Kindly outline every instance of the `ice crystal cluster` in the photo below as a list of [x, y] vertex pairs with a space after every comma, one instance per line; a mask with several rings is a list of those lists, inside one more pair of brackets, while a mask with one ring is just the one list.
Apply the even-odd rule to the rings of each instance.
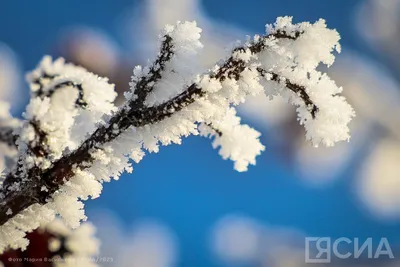
[[32, 96], [21, 125], [13, 128], [9, 142], [15, 151], [14, 164], [5, 171], [3, 185], [0, 192], [0, 249], [26, 247], [25, 233], [51, 222], [58, 214], [71, 228], [77, 228], [82, 220], [86, 220], [82, 200], [99, 197], [103, 183], [118, 178], [123, 171], [132, 172], [131, 159], [137, 164], [147, 152], [158, 152], [161, 145], [180, 144], [183, 137], [191, 135], [212, 136], [214, 146], [223, 158], [233, 160], [236, 171], [247, 171], [248, 165], [257, 163], [255, 159], [265, 148], [259, 141], [259, 133], [247, 125], [241, 124], [240, 119], [236, 114], [235, 106], [245, 101], [247, 96], [264, 94], [270, 97], [280, 96], [297, 107], [299, 121], [306, 129], [306, 138], [314, 145], [333, 146], [336, 142], [349, 139], [348, 123], [355, 114], [343, 97], [339, 95], [342, 90], [325, 74], [318, 71], [317, 67], [322, 64], [332, 65], [335, 51], [340, 52], [339, 35], [335, 30], [327, 29], [324, 21], [320, 20], [313, 24], [307, 23], [293, 24], [291, 16], [278, 19], [274, 25], [267, 25], [266, 34], [257, 36], [233, 48], [231, 55], [206, 71], [201, 72], [197, 64], [203, 46], [200, 41], [201, 29], [193, 22], [178, 22], [175, 26], [167, 25], [160, 37], [159, 55], [146, 66], [134, 68], [129, 90], [124, 104], [117, 108], [112, 103], [115, 97], [114, 88], [107, 80], [60, 59], [54, 61], [46, 56], [39, 65], [28, 77]]

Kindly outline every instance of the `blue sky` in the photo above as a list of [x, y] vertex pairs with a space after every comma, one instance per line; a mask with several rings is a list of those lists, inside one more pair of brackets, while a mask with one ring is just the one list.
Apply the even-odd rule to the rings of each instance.
[[[210, 255], [207, 236], [213, 224], [222, 216], [228, 213], [239, 213], [249, 215], [272, 225], [295, 227], [309, 235], [318, 236], [380, 237], [385, 235], [391, 241], [400, 245], [399, 223], [388, 223], [380, 222], [362, 211], [355, 198], [349, 183], [355, 172], [351, 167], [333, 183], [321, 188], [313, 188], [302, 182], [294, 171], [287, 168], [273, 152], [267, 149], [259, 159], [257, 166], [253, 167], [246, 173], [238, 173], [233, 170], [231, 162], [222, 160], [211, 147], [209, 140], [196, 137], [191, 137], [183, 141], [183, 146], [173, 146], [162, 148], [159, 154], [148, 155], [135, 169], [133, 175], [123, 175], [119, 181], [106, 184], [102, 196], [98, 199], [87, 203], [89, 219], [93, 211], [104, 208], [112, 210], [128, 226], [138, 218], [152, 218], [162, 221], [177, 233], [180, 243], [180, 266], [220, 266]], [[120, 22], [118, 16], [139, 1], [81, 1], [77, 0], [61, 1], [3, 1], [0, 5], [0, 41], [6, 43], [19, 55], [25, 71], [32, 69], [44, 54], [54, 54], [54, 45], [59, 37], [60, 30], [68, 26], [81, 24], [93, 27], [99, 27], [112, 36], [123, 46], [124, 40], [119, 28]], [[372, 58], [379, 59], [361, 40], [355, 31], [353, 18], [354, 8], [361, 1], [337, 0], [326, 1], [314, 0], [290, 0], [278, 1], [256, 0], [237, 1], [227, 0], [204, 0], [204, 7], [208, 14], [215, 19], [227, 22], [248, 30], [249, 34], [263, 31], [265, 23], [272, 23], [278, 15], [293, 15], [296, 21], [314, 21], [321, 17], [327, 20], [329, 27], [336, 28], [341, 34], [343, 47], [358, 51]]]

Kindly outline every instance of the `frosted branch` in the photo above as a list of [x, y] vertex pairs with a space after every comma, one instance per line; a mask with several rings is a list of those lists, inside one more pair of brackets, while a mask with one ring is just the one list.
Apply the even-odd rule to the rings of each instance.
[[[103, 182], [108, 182], [112, 177], [116, 179], [125, 171], [133, 171], [129, 159], [139, 163], [146, 151], [158, 153], [159, 145], [180, 144], [182, 137], [199, 133], [206, 136], [214, 136], [213, 145], [224, 159], [231, 158], [237, 171], [246, 171], [249, 164], [256, 164], [255, 158], [265, 149], [259, 140], [260, 133], [246, 125], [242, 125], [233, 106], [245, 101], [247, 96], [264, 93], [270, 96], [281, 95], [298, 107], [299, 121], [306, 127], [306, 136], [314, 145], [323, 144], [328, 146], [349, 138], [347, 124], [354, 115], [354, 111], [339, 94], [341, 90], [325, 75], [315, 69], [320, 64], [333, 64], [332, 51], [339, 48], [337, 31], [327, 30], [324, 22], [292, 24], [290, 17], [279, 18], [274, 26], [268, 26], [266, 35], [258, 36], [233, 50], [231, 56], [201, 76], [196, 64], [202, 45], [199, 40], [201, 31], [194, 22], [178, 23], [174, 26], [167, 26], [161, 40], [160, 52], [155, 61], [145, 68], [136, 67], [130, 84], [131, 92], [126, 95], [126, 102], [117, 111], [111, 103], [114, 98], [113, 87], [106, 80], [70, 64], [45, 58], [37, 69], [31, 75], [33, 97], [25, 115], [26, 121], [18, 138], [19, 166], [7, 174], [4, 184], [0, 191], [0, 252], [11, 244], [16, 247], [25, 247], [24, 233], [38, 227], [40, 223], [50, 222], [57, 213], [72, 227], [77, 227], [85, 218], [82, 200], [99, 197]], [[326, 38], [324, 42], [320, 41], [321, 35]]]
[[[155, 83], [159, 81], [162, 77], [162, 74], [165, 69], [167, 61], [170, 61], [174, 53], [173, 50], [173, 43], [172, 39], [170, 35], [166, 34], [163, 38], [159, 54], [157, 58], [152, 65], [148, 71], [148, 74], [139, 78], [134, 76], [132, 78], [131, 86], [134, 86], [135, 89], [134, 92], [138, 100], [134, 103], [139, 103], [143, 104], [147, 97], [149, 93], [153, 90]], [[138, 79], [138, 81], [135, 80]]]
[[280, 83], [283, 83], [284, 87], [292, 91], [297, 95], [304, 101], [304, 105], [307, 106], [307, 107], [310, 112], [313, 119], [315, 119], [318, 108], [313, 102], [308, 94], [306, 89], [304, 86], [292, 83], [291, 81], [277, 74], [272, 72], [268, 72], [261, 68], [257, 68], [257, 70], [260, 74], [260, 75], [268, 80], [273, 81]]

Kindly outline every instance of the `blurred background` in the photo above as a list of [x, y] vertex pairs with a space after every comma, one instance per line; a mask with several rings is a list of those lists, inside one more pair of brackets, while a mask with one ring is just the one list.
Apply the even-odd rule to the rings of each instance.
[[[104, 266], [154, 267], [219, 266], [287, 267], [304, 265], [304, 237], [311, 236], [360, 238], [361, 242], [369, 237], [378, 242], [382, 236], [388, 239], [395, 255], [400, 247], [400, 85], [400, 0], [337, 0], [333, 1], [263, 0], [234, 1], [230, 0], [181, 0], [49, 1], [0, 0], [0, 98], [11, 101], [13, 114], [19, 117], [28, 101], [28, 87], [24, 80], [24, 74], [33, 69], [44, 55], [61, 56], [94, 72], [109, 77], [120, 93], [127, 89], [133, 67], [138, 64], [144, 64], [156, 54], [158, 33], [166, 23], [174, 23], [178, 20], [196, 20], [203, 31], [203, 40], [207, 54], [203, 62], [205, 69], [224, 56], [229, 44], [248, 35], [263, 33], [265, 24], [274, 22], [277, 16], [291, 15], [296, 22], [326, 19], [328, 27], [337, 29], [342, 37], [343, 51], [328, 72], [344, 89], [344, 93], [356, 111], [357, 117], [351, 122], [352, 138], [349, 143], [342, 143], [332, 148], [314, 148], [306, 142], [303, 128], [297, 124], [294, 109], [278, 100], [252, 99], [238, 108], [245, 121], [263, 133], [262, 140], [267, 149], [246, 173], [235, 173], [231, 162], [222, 160], [212, 148], [209, 140], [197, 137], [186, 138], [181, 146], [163, 147], [160, 153], [146, 156], [130, 175], [123, 175], [119, 181], [106, 184], [102, 195], [99, 199], [87, 202], [87, 216], [98, 227], [98, 235], [102, 242], [101, 257], [113, 257], [114, 261]], [[391, 264], [399, 266], [397, 261], [383, 262], [376, 260], [367, 264]], [[367, 263], [360, 261], [353, 264]]]

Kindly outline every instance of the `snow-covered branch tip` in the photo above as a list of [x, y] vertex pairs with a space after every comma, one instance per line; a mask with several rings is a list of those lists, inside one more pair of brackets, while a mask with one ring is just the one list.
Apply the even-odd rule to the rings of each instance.
[[[158, 153], [159, 145], [180, 144], [182, 137], [192, 135], [214, 136], [213, 147], [220, 147], [219, 152], [223, 158], [233, 160], [237, 171], [246, 171], [249, 164], [256, 164], [256, 157], [265, 149], [259, 140], [260, 133], [248, 126], [241, 124], [234, 107], [244, 101], [248, 95], [267, 94], [270, 98], [280, 95], [296, 106], [300, 123], [305, 126], [307, 139], [315, 145], [333, 146], [336, 142], [349, 139], [348, 123], [355, 113], [340, 94], [341, 90], [327, 75], [315, 69], [321, 64], [331, 65], [334, 60], [334, 50], [340, 51], [339, 34], [334, 30], [327, 29], [323, 19], [315, 23], [293, 24], [290, 17], [279, 18], [274, 25], [267, 25], [267, 32], [234, 48], [230, 56], [203, 74], [199, 71], [198, 60], [201, 55], [200, 29], [195, 22], [179, 22], [174, 26], [166, 26], [161, 38], [160, 52], [154, 61], [145, 67], [135, 67], [125, 103], [118, 109], [111, 104], [116, 94], [108, 81], [60, 59], [53, 62], [47, 56], [29, 77], [33, 96], [24, 116], [25, 121], [17, 132], [18, 164], [8, 171], [1, 191], [0, 214], [0, 252], [9, 246], [26, 247], [25, 233], [54, 218], [57, 213], [72, 227], [78, 227], [81, 220], [86, 220], [82, 200], [99, 197], [103, 183], [118, 178], [123, 171], [133, 171], [129, 159], [137, 163], [144, 157], [145, 151]], [[36, 148], [44, 153], [36, 153]]]

